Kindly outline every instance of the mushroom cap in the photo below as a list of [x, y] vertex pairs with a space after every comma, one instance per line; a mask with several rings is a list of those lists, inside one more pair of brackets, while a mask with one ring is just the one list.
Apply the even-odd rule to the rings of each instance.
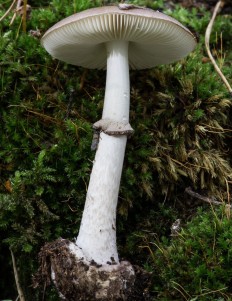
[[136, 8], [125, 10], [120, 9], [116, 6], [106, 6], [86, 10], [68, 17], [55, 24], [43, 36], [41, 42], [45, 49], [55, 58], [68, 63], [92, 69], [105, 69], [107, 60], [106, 43], [115, 40], [129, 41], [128, 54], [130, 68], [135, 69], [142, 69], [151, 68], [157, 65], [171, 63], [184, 57], [196, 47], [196, 39], [190, 31], [175, 19], [160, 12], [145, 8]]

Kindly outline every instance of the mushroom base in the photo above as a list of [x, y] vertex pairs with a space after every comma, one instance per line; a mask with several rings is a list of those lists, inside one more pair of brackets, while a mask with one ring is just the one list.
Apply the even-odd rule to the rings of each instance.
[[110, 301], [123, 300], [127, 300], [132, 293], [135, 280], [135, 273], [131, 264], [127, 261], [123, 261], [117, 264], [105, 265], [99, 265], [92, 260], [90, 262], [86, 260], [84, 255], [80, 256], [83, 252], [75, 244], [67, 240], [59, 239], [51, 243], [47, 243], [41, 250], [39, 254], [40, 262], [40, 267], [38, 273], [35, 277], [34, 282], [34, 287], [45, 282], [48, 284], [54, 283], [60, 296], [61, 300], [76, 301], [82, 300], [89, 301], [99, 300], [100, 301], [106, 300]]

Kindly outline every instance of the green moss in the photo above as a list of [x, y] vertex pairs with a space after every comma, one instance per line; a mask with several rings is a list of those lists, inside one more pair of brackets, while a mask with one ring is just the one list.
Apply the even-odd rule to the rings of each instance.
[[230, 283], [232, 274], [231, 261], [232, 260], [231, 253], [231, 233], [232, 221], [230, 217], [226, 216], [225, 209], [214, 209], [205, 211], [199, 210], [197, 214], [182, 230], [178, 236], [168, 241], [166, 240], [160, 243], [153, 255], [154, 260], [153, 264], [154, 270], [154, 283], [158, 284], [155, 289], [157, 291], [159, 300], [220, 300], [218, 299], [229, 300], [232, 298], [232, 292]]

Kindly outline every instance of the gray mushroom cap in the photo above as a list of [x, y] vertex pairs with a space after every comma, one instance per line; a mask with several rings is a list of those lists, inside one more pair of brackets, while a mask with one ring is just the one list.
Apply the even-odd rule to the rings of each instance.
[[105, 44], [113, 40], [123, 40], [129, 42], [128, 53], [130, 69], [142, 69], [151, 68], [157, 65], [171, 63], [184, 57], [194, 49], [196, 45], [196, 40], [193, 34], [189, 30], [176, 20], [160, 12], [149, 9], [141, 8], [135, 8], [127, 10], [122, 10], [115, 6], [108, 6], [90, 9], [70, 16], [57, 23], [46, 32], [42, 38], [41, 42], [45, 49], [55, 58], [68, 63], [92, 69], [106, 69], [107, 56]]

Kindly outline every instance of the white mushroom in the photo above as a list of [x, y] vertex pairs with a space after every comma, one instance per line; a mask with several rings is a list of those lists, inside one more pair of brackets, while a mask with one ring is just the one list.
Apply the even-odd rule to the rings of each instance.
[[133, 7], [133, 9], [123, 9], [116, 6], [106, 6], [87, 10], [71, 16], [61, 21], [48, 30], [42, 38], [42, 44], [53, 57], [68, 63], [88, 68], [107, 69], [106, 86], [102, 119], [94, 124], [94, 128], [101, 131], [99, 143], [94, 162], [89, 184], [84, 211], [78, 236], [76, 242], [77, 246], [82, 250], [87, 261], [93, 260], [98, 264], [115, 263], [120, 264], [116, 244], [116, 211], [121, 175], [127, 138], [133, 131], [129, 123], [130, 83], [129, 78], [129, 68], [134, 69], [152, 68], [158, 65], [174, 62], [184, 57], [195, 48], [196, 41], [191, 32], [176, 20], [162, 13], [149, 9]]

